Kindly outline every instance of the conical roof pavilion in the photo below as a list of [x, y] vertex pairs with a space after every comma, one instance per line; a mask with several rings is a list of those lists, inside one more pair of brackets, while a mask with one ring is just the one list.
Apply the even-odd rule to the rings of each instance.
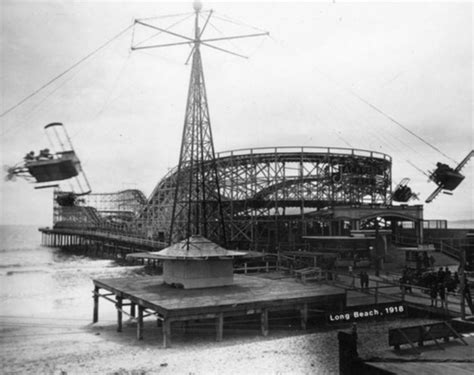
[[241, 251], [227, 250], [215, 243], [200, 235], [193, 235], [187, 239], [183, 240], [157, 252], [151, 252], [156, 258], [166, 260], [183, 260], [190, 259], [194, 260], [217, 259], [231, 259], [237, 257], [243, 256], [247, 253]]

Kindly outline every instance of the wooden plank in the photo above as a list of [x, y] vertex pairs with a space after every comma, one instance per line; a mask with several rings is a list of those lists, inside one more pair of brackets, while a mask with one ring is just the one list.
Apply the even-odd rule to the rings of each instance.
[[317, 302], [318, 298], [323, 303], [327, 296], [338, 296], [343, 299], [346, 295], [343, 289], [327, 286], [305, 286], [291, 281], [271, 280], [247, 276], [236, 277], [236, 284], [231, 286], [205, 289], [185, 290], [178, 290], [163, 284], [161, 279], [157, 277], [138, 279], [122, 279], [94, 280], [96, 285], [116, 293], [122, 293], [125, 298], [129, 299], [133, 302], [142, 304], [147, 307], [164, 315], [171, 313], [176, 316], [202, 312], [201, 308], [207, 311], [218, 304], [219, 308], [213, 310], [217, 313], [224, 308], [232, 309], [235, 305], [256, 304], [263, 306], [282, 303], [295, 304], [309, 302]]

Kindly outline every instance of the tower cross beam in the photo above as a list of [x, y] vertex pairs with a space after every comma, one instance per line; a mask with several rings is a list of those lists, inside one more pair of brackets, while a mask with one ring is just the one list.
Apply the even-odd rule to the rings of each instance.
[[244, 35], [233, 36], [217, 38], [207, 39], [201, 40], [202, 43], [207, 42], [211, 42], [227, 40], [238, 39], [247, 38], [252, 37], [265, 36], [269, 35], [269, 32], [261, 32], [263, 33], [259, 33]]
[[225, 52], [235, 56], [241, 57], [247, 59], [248, 57], [231, 51], [224, 49], [220, 47], [214, 46], [214, 45], [202, 42], [199, 44], [201, 44], [210, 48], [212, 48], [218, 50], [222, 52]]
[[208, 24], [213, 13], [212, 9], [209, 13], [209, 14], [203, 26], [199, 35], [199, 39], [202, 36]]
[[138, 20], [135, 20], [135, 22], [143, 26], [158, 30], [159, 31], [181, 38], [185, 39], [191, 42], [195, 42], [195, 39], [176, 33], [170, 31], [153, 25], [148, 24]]
[[168, 47], [182, 45], [186, 45], [193, 44], [193, 42], [191, 41], [187, 41], [185, 42], [180, 42], [163, 44], [146, 46], [141, 46], [133, 47], [132, 45], [131, 49], [133, 50], [150, 49], [155, 48]]

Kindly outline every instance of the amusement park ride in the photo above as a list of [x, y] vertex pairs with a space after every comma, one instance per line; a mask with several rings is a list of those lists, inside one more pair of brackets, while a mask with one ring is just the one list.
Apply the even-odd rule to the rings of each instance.
[[[59, 200], [68, 206], [73, 196], [87, 195], [91, 192], [91, 188], [87, 178], [83, 170], [79, 159], [64, 125], [58, 122], [48, 124], [44, 128], [45, 132], [53, 150], [58, 150], [52, 154], [48, 148], [39, 151], [37, 156], [33, 150], [26, 154], [22, 161], [11, 167], [6, 168], [7, 174], [5, 178], [7, 181], [14, 180], [17, 176], [36, 183], [35, 189], [54, 188], [59, 188], [59, 182], [67, 180], [71, 185], [72, 192], [68, 194], [69, 198], [67, 200], [65, 195]], [[73, 188], [73, 184], [77, 185]]]
[[[474, 156], [474, 150], [471, 150], [463, 160], [453, 169], [449, 165], [439, 162], [436, 164], [437, 168], [429, 174], [426, 174], [431, 182], [432, 180], [437, 186], [434, 192], [426, 199], [425, 203], [431, 203], [438, 195], [441, 192], [448, 195], [452, 195], [452, 191], [456, 189], [463, 180], [466, 177], [460, 173], [461, 169], [466, 165], [472, 156]], [[395, 188], [392, 194], [392, 201], [407, 203], [411, 199], [418, 199], [418, 195], [412, 192], [411, 188], [408, 185], [410, 178], [404, 178]]]
[[405, 178], [401, 180], [401, 181], [395, 188], [392, 194], [392, 199], [393, 201], [406, 203], [407, 202], [411, 199], [418, 199], [418, 195], [412, 192], [411, 188], [408, 185], [408, 184], [410, 180], [409, 178]]
[[[236, 56], [246, 57], [213, 44], [220, 41], [263, 36], [270, 34], [264, 31], [218, 38], [203, 36], [214, 15], [213, 11], [201, 11], [201, 2], [194, 2], [194, 35], [190, 37], [151, 23], [148, 19], [138, 20], [122, 32], [137, 27], [177, 39], [172, 42], [146, 46], [142, 45], [146, 40], [131, 46], [132, 51], [146, 49], [185, 45], [191, 47], [187, 62], [192, 61], [191, 73], [179, 160], [178, 165], [159, 182], [148, 200], [131, 198], [137, 191], [127, 191], [109, 195], [106, 209], [101, 210], [91, 202], [101, 194], [91, 194], [91, 188], [63, 124], [54, 122], [44, 127], [53, 146], [51, 133], [55, 142], [52, 155], [46, 148], [37, 157], [31, 152], [26, 155], [23, 161], [7, 169], [7, 179], [11, 180], [18, 176], [37, 183], [36, 188], [58, 188], [60, 182], [75, 183], [77, 187], [68, 191], [55, 192], [55, 200], [61, 209], [56, 210], [55, 222], [89, 223], [79, 217], [86, 210], [68, 210], [81, 204], [98, 212], [112, 212], [112, 201], [130, 211], [129, 229], [147, 238], [152, 238], [172, 244], [197, 235], [219, 242], [225, 247], [226, 239], [237, 244], [243, 242], [254, 243], [259, 238], [277, 241], [278, 233], [293, 228], [306, 228], [304, 223], [295, 222], [310, 212], [321, 219], [320, 231], [333, 230], [324, 221], [329, 208], [348, 206], [363, 212], [362, 208], [387, 207], [392, 208], [392, 202], [405, 203], [418, 197], [408, 185], [410, 178], [404, 178], [392, 191], [391, 157], [374, 151], [323, 147], [276, 147], [233, 151], [216, 154], [214, 149], [200, 47], [207, 47]], [[472, 150], [455, 169], [439, 162], [436, 169], [428, 177], [438, 186], [425, 202], [429, 203], [442, 191], [448, 194], [457, 188], [464, 178], [460, 171], [474, 154]], [[435, 148], [405, 127], [401, 126], [422, 141]], [[131, 201], [136, 202], [136, 207], [129, 208]], [[82, 204], [75, 197], [83, 195]], [[188, 239], [184, 244], [189, 250], [190, 243]], [[379, 109], [367, 103], [371, 107], [383, 114]]]
[[456, 189], [465, 177], [459, 172], [467, 163], [474, 154], [474, 150], [471, 150], [468, 154], [455, 169], [453, 169], [447, 165], [439, 162], [437, 164], [437, 169], [432, 172], [429, 178], [438, 185], [434, 192], [426, 199], [426, 203], [431, 203], [442, 190], [444, 194], [452, 195], [452, 191]]

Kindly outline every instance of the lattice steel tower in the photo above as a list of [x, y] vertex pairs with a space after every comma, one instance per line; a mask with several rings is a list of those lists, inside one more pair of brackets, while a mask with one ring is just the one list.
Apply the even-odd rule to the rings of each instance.
[[185, 40], [180, 42], [144, 47], [136, 47], [131, 49], [163, 47], [186, 44], [192, 45], [192, 49], [187, 61], [192, 57], [192, 64], [180, 153], [170, 224], [169, 239], [169, 244], [188, 238], [193, 235], [200, 235], [204, 237], [216, 239], [224, 246], [226, 241], [225, 230], [219, 183], [215, 159], [215, 154], [209, 113], [200, 47], [205, 46], [241, 57], [246, 57], [236, 53], [211, 44], [212, 42], [258, 36], [268, 35], [267, 32], [208, 39], [203, 39], [202, 36], [208, 24], [213, 12], [209, 11], [205, 22], [201, 29], [199, 21], [202, 5], [197, 0], [194, 4], [194, 37], [192, 38], [137, 20], [140, 25], [149, 27]]
[[[199, 42], [200, 36], [198, 21], [198, 10], [196, 10], [195, 35], [195, 40], [186, 110], [178, 168], [178, 172], [170, 228], [170, 243], [175, 242], [195, 234], [199, 234], [205, 237], [220, 237], [225, 246], [225, 229], [222, 211], [219, 184], [215, 162], [215, 153], [212, 134]], [[210, 163], [212, 168], [204, 168], [204, 163]]]

